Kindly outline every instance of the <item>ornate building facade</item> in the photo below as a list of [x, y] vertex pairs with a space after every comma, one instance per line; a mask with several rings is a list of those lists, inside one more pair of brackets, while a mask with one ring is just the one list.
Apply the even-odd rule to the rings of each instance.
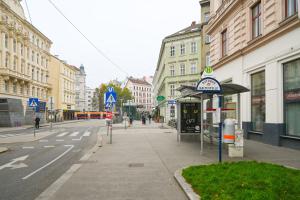
[[207, 29], [207, 34], [211, 35], [210, 53], [211, 59], [211, 63], [215, 71], [216, 78], [223, 83], [230, 82], [242, 85], [247, 87], [252, 91], [241, 95], [241, 100], [239, 103], [236, 95], [225, 97], [225, 105], [235, 105], [236, 109], [240, 108], [242, 126], [248, 139], [258, 140], [268, 144], [286, 146], [300, 149], [300, 127], [299, 123], [300, 109], [300, 27], [299, 0], [217, 0], [210, 2], [210, 18]]
[[[26, 20], [22, 6], [18, 0], [0, 0], [0, 83], [0, 96], [3, 107], [3, 111], [0, 117], [9, 118], [9, 120], [0, 125], [5, 126], [17, 126], [27, 123], [32, 123], [33, 110], [28, 107], [28, 99], [31, 97], [39, 98], [40, 101], [44, 103], [40, 116], [43, 122], [46, 115], [46, 110], [45, 106], [48, 99], [49, 94], [51, 90], [51, 86], [48, 81], [49, 77], [49, 71], [50, 49], [52, 42], [42, 33], [35, 27]], [[21, 111], [12, 111], [14, 106], [18, 104]]]

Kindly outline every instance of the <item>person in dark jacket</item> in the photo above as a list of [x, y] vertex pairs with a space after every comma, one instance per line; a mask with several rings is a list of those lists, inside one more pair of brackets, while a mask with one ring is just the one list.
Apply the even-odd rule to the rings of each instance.
[[38, 129], [39, 129], [40, 125], [39, 127], [40, 119], [38, 116], [35, 118], [35, 128]]

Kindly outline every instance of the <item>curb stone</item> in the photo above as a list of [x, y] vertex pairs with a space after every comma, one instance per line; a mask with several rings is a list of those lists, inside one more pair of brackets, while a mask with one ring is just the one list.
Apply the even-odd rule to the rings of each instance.
[[8, 151], [8, 148], [4, 147], [0, 147], [0, 154], [5, 152]]
[[180, 187], [181, 187], [188, 198], [190, 200], [199, 200], [202, 198], [199, 195], [194, 192], [190, 184], [187, 183], [182, 175], [182, 173], [183, 169], [187, 168], [185, 167], [183, 168], [182, 168], [178, 170], [174, 173], [174, 177], [178, 183]]

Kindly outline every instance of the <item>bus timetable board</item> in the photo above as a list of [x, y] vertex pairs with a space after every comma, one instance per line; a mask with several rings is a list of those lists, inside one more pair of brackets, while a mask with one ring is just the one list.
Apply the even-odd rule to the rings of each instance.
[[181, 103], [181, 133], [200, 133], [201, 115], [201, 104], [199, 103]]

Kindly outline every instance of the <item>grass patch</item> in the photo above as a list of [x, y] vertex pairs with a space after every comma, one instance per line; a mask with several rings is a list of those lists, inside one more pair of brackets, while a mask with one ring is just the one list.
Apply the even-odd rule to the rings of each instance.
[[261, 163], [254, 161], [240, 161], [242, 162], [227, 163], [198, 166], [192, 166], [183, 170], [182, 174], [186, 181], [191, 184], [195, 192], [201, 196], [201, 200], [300, 200], [300, 170], [296, 170], [273, 164]]

